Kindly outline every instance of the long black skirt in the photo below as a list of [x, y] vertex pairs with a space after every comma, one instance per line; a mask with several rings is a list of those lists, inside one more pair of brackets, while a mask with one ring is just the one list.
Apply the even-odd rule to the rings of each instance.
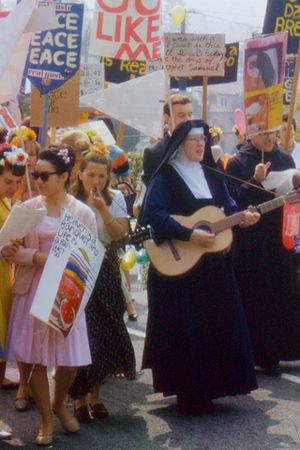
[[101, 383], [107, 375], [113, 375], [122, 374], [127, 378], [132, 380], [135, 376], [135, 359], [134, 350], [123, 317], [126, 308], [126, 304], [121, 285], [121, 281], [118, 257], [115, 250], [111, 250], [106, 253], [92, 294], [86, 309], [86, 318], [92, 361], [91, 365], [79, 368], [76, 378], [70, 390], [70, 395], [74, 398], [89, 393], [97, 383]]
[[178, 278], [163, 278], [150, 266], [148, 281], [148, 294], [149, 310], [146, 339], [143, 358], [143, 368], [152, 368], [154, 391], [162, 392], [165, 396], [182, 394], [196, 398], [211, 399], [228, 395], [245, 394], [257, 388], [252, 351], [243, 309], [232, 267], [231, 255], [205, 258], [191, 274]]

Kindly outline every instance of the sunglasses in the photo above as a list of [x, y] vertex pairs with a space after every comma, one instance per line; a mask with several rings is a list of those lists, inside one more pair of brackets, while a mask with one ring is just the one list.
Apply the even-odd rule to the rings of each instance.
[[40, 177], [43, 182], [47, 182], [48, 181], [50, 176], [56, 174], [58, 174], [58, 172], [34, 172], [33, 171], [32, 176], [35, 179], [33, 180], [38, 180]]

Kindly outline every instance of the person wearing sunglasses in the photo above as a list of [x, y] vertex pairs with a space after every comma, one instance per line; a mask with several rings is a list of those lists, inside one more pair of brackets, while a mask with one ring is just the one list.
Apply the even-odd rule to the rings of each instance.
[[[97, 234], [95, 215], [89, 207], [67, 193], [71, 173], [75, 160], [74, 152], [70, 147], [49, 148], [40, 153], [33, 175], [38, 187], [40, 195], [25, 202], [23, 206], [33, 209], [43, 207], [47, 208], [47, 214], [40, 225], [24, 238], [24, 246], [20, 248], [14, 259], [17, 265], [17, 272], [13, 288], [14, 299], [8, 333], [6, 350], [8, 361], [18, 361], [23, 376], [28, 380], [39, 412], [41, 416], [41, 423], [35, 443], [39, 445], [49, 445], [53, 440], [53, 424], [52, 409], [58, 417], [62, 426], [67, 432], [72, 433], [79, 431], [79, 425], [77, 421], [64, 404], [65, 398], [76, 374], [77, 367], [89, 364], [91, 360], [85, 318], [84, 314], [80, 317], [67, 337], [30, 315], [29, 311], [55, 235], [59, 227], [63, 213], [67, 211], [80, 220], [92, 233]], [[47, 366], [56, 367], [54, 399], [51, 405], [47, 372]]]

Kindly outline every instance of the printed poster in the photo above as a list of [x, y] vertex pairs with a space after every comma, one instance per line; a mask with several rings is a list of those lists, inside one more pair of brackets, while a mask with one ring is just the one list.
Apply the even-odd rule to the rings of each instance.
[[247, 135], [250, 136], [262, 132], [276, 129], [281, 125], [283, 109], [283, 83], [287, 41], [287, 33], [265, 37], [248, 41], [245, 47], [244, 70], [244, 100], [247, 130]]
[[[37, 33], [32, 37], [26, 64], [25, 72], [26, 76], [43, 95], [61, 86], [68, 80], [74, 76], [79, 69], [80, 65], [81, 38], [82, 34], [83, 12], [83, 4], [61, 3], [56, 3], [56, 15], [59, 24], [57, 29]], [[40, 7], [47, 6], [52, 3], [40, 3]]]
[[57, 330], [66, 336], [71, 332], [72, 328], [84, 310], [92, 292], [104, 257], [105, 249], [95, 236], [76, 218], [67, 212], [63, 216], [61, 224], [56, 234], [45, 266], [31, 307], [30, 314]]
[[117, 59], [134, 60], [156, 60], [160, 58], [161, 52], [161, 0], [135, 1], [131, 0], [115, 2], [112, 4], [111, 0], [95, 0], [94, 19], [90, 45], [90, 52], [98, 56], [105, 56]]

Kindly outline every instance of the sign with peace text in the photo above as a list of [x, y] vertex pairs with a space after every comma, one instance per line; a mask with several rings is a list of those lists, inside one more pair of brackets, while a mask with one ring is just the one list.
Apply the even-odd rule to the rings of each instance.
[[263, 34], [287, 32], [288, 34], [288, 43], [287, 52], [293, 54], [297, 54], [300, 32], [300, 0], [268, 0], [267, 5], [263, 28]]
[[178, 33], [169, 33], [164, 35], [165, 52], [164, 56], [165, 68], [170, 76], [224, 76], [225, 52], [225, 35], [221, 34], [196, 34], [188, 33], [184, 34]]
[[90, 48], [90, 53], [100, 56], [105, 56], [117, 59], [136, 60], [154, 60], [159, 59], [160, 55], [161, 39], [161, 0], [122, 0], [118, 1], [106, 0], [96, 0], [95, 4], [94, 17]]
[[[215, 84], [228, 83], [237, 81], [237, 77], [239, 54], [239, 42], [232, 43], [226, 44], [225, 49], [225, 72], [223, 77], [208, 77], [208, 84]], [[185, 87], [202, 86], [203, 82], [203, 77], [190, 77], [185, 77], [184, 84], [185, 82]], [[182, 83], [182, 79], [179, 77], [171, 77], [171, 88], [175, 89], [179, 88]]]
[[[32, 37], [25, 70], [26, 75], [34, 86], [43, 94], [47, 93], [63, 84], [68, 80], [73, 77], [80, 67], [80, 59], [81, 41], [83, 17], [83, 4], [56, 3], [56, 15], [59, 23], [58, 28], [54, 30], [37, 33]], [[54, 3], [43, 2], [38, 5], [41, 7]]]
[[30, 314], [67, 336], [84, 311], [93, 289], [101, 266], [105, 251], [103, 246], [84, 224], [69, 212], [65, 212], [55, 237], [32, 304]]

